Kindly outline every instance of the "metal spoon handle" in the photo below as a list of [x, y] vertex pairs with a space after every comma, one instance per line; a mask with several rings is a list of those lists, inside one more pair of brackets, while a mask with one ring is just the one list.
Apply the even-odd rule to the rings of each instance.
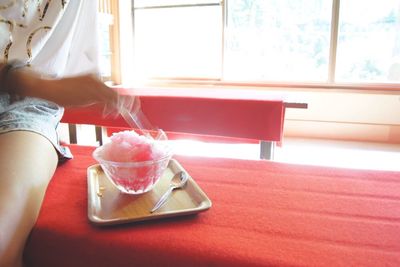
[[170, 186], [166, 192], [164, 193], [160, 199], [153, 208], [150, 212], [152, 213], [157, 210], [164, 204], [165, 204], [167, 200], [171, 194], [172, 192], [175, 188], [174, 186]]

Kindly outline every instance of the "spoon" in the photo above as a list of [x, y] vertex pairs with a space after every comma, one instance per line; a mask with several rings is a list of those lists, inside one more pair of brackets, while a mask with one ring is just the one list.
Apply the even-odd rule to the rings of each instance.
[[150, 212], [152, 213], [159, 209], [161, 206], [165, 204], [171, 194], [173, 190], [181, 188], [185, 186], [189, 178], [185, 171], [182, 171], [178, 173], [174, 175], [175, 176], [171, 179], [171, 183], [168, 189], [156, 204]]
[[145, 116], [141, 111], [142, 110], [137, 110], [135, 114], [126, 109], [122, 109], [120, 113], [121, 115], [128, 124], [129, 126], [133, 128], [137, 128], [141, 131], [143, 135], [151, 139], [153, 139], [153, 138], [148, 131], [154, 129], [154, 128], [150, 123]]
[[[152, 140], [162, 141], [166, 141], [168, 139], [164, 131], [152, 125], [143, 112], [139, 109], [134, 113], [133, 113], [126, 109], [122, 109], [120, 113], [123, 118], [128, 124], [131, 127], [135, 129], [138, 128], [144, 136], [145, 136]], [[152, 132], [156, 132], [156, 136], [155, 137], [150, 133]]]

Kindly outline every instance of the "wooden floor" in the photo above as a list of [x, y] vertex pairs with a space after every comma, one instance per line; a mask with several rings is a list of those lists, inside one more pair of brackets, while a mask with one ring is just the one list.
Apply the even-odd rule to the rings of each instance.
[[[289, 138], [285, 138], [281, 146], [276, 147], [274, 160], [280, 162], [311, 165], [330, 166], [348, 168], [386, 170], [391, 170], [400, 171], [400, 144], [361, 143], [357, 142], [305, 139]], [[223, 144], [206, 144], [197, 142], [185, 141], [179, 141], [175, 143], [176, 152], [180, 154], [191, 155], [217, 156], [247, 159], [258, 159], [259, 155], [259, 147], [255, 144], [248, 145], [244, 144], [235, 144], [231, 145]]]
[[400, 144], [367, 143], [344, 141], [321, 140], [286, 138], [282, 147], [276, 150], [276, 161], [290, 162], [302, 164], [342, 167], [346, 168], [391, 170], [400, 171]]

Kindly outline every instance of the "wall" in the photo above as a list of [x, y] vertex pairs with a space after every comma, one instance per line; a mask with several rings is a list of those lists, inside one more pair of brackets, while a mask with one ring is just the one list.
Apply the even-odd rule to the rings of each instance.
[[392, 143], [400, 143], [400, 92], [388, 94], [364, 93], [328, 92], [300, 92], [294, 93], [308, 104], [308, 109], [287, 109], [285, 123], [285, 136], [289, 136], [311, 138], [325, 138], [343, 140], [366, 141]]

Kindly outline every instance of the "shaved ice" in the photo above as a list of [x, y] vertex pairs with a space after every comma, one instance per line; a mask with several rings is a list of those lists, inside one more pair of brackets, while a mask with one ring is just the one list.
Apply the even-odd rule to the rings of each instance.
[[143, 161], [156, 160], [165, 156], [166, 152], [164, 146], [157, 146], [157, 143], [153, 140], [146, 137], [138, 134], [134, 131], [121, 131], [123, 132], [114, 133], [110, 138], [110, 142], [105, 144], [103, 147], [101, 154], [104, 160], [119, 162], [139, 162]]
[[121, 192], [132, 194], [140, 194], [150, 191], [158, 181], [167, 167], [172, 154], [172, 152], [166, 141], [158, 141], [138, 134], [134, 131], [123, 131], [114, 134], [110, 137], [110, 141], [102, 146], [98, 147], [93, 153], [93, 157], [100, 163], [104, 172]]

